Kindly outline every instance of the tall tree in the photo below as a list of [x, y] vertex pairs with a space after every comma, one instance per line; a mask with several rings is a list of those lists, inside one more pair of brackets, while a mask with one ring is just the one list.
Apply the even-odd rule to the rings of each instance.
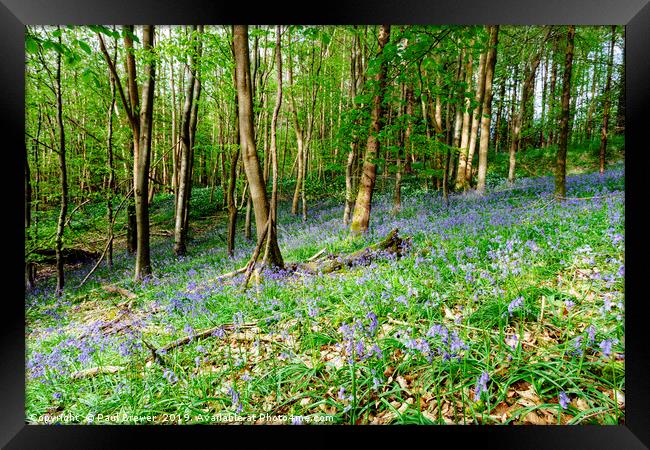
[[[135, 185], [135, 197], [137, 228], [137, 244], [135, 271], [135, 279], [139, 280], [151, 274], [150, 248], [149, 209], [148, 194], [152, 128], [153, 118], [153, 102], [155, 82], [155, 59], [151, 55], [154, 44], [154, 25], [144, 25], [143, 30], [143, 49], [149, 54], [144, 67], [144, 82], [142, 88], [142, 98], [139, 122], [140, 127], [139, 140], [136, 156], [136, 164], [134, 173]], [[138, 92], [134, 68], [133, 78], [129, 77], [129, 88], [132, 98], [137, 97]]]
[[390, 25], [381, 25], [378, 34], [378, 49], [379, 69], [375, 77], [376, 90], [373, 97], [370, 131], [368, 136], [361, 180], [351, 224], [351, 230], [354, 235], [368, 231], [372, 198], [376, 177], [376, 160], [379, 149], [379, 134], [382, 128], [384, 111], [383, 100], [386, 84], [387, 64], [384, 49], [390, 38]]
[[472, 114], [472, 120], [470, 132], [470, 137], [468, 145], [467, 164], [466, 162], [464, 185], [465, 188], [469, 187], [472, 177], [472, 164], [477, 142], [479, 126], [481, 121], [481, 113], [483, 106], [483, 102], [485, 90], [485, 77], [486, 59], [489, 49], [486, 49], [480, 56], [478, 72], [478, 79], [477, 88], [475, 96], [475, 107]]
[[175, 210], [174, 249], [175, 255], [185, 255], [188, 226], [187, 219], [189, 215], [189, 199], [191, 195], [191, 188], [194, 134], [196, 130], [196, 109], [200, 93], [200, 83], [198, 75], [198, 59], [201, 49], [200, 38], [200, 31], [195, 24], [191, 30], [190, 46], [191, 52], [188, 84], [181, 119], [181, 130], [180, 137], [181, 143], [179, 176]]
[[[352, 215], [356, 198], [354, 177], [353, 176], [354, 168], [357, 158], [359, 144], [356, 134], [356, 124], [354, 122], [352, 134], [350, 141], [350, 149], [347, 157], [345, 173], [345, 181], [346, 185], [343, 224], [348, 227]], [[363, 66], [361, 60], [361, 48], [359, 33], [356, 26], [354, 27], [353, 42], [351, 47], [350, 60], [350, 74], [351, 78], [350, 85], [350, 96], [352, 100], [352, 106], [356, 109], [357, 103], [356, 99], [361, 83]]]
[[[134, 161], [133, 170], [133, 176], [135, 199], [136, 245], [135, 279], [139, 280], [151, 274], [151, 267], [149, 241], [149, 210], [148, 195], [152, 124], [153, 120], [153, 97], [155, 85], [155, 61], [151, 54], [154, 46], [154, 25], [147, 25], [143, 26], [143, 37], [142, 42], [143, 48], [149, 55], [146, 61], [144, 71], [144, 83], [140, 92], [137, 81], [135, 54], [133, 45], [134, 25], [124, 25], [123, 30], [124, 46], [126, 53], [126, 64], [128, 99], [120, 80], [116, 66], [110, 58], [101, 33], [97, 32], [102, 53], [114, 78], [126, 114], [131, 128]], [[129, 222], [133, 219], [129, 213]]]
[[277, 85], [277, 89], [276, 100], [271, 121], [270, 150], [271, 163], [272, 185], [270, 208], [270, 217], [268, 221], [268, 227], [266, 244], [264, 257], [264, 261], [268, 261], [271, 249], [271, 243], [277, 240], [277, 196], [278, 174], [277, 149], [277, 137], [276, 137], [278, 117], [282, 103], [282, 66], [281, 43], [281, 35], [282, 33], [281, 26], [276, 26], [276, 45], [275, 49], [276, 57]]
[[519, 109], [517, 114], [514, 118], [511, 143], [510, 142], [509, 159], [508, 183], [514, 182], [515, 176], [516, 155], [520, 142], [523, 124], [529, 99], [532, 93], [536, 72], [539, 65], [544, 47], [545, 38], [539, 45], [538, 49], [532, 53], [530, 60], [526, 62], [523, 83], [521, 90], [521, 99]]
[[557, 152], [555, 178], [555, 195], [562, 200], [566, 195], [566, 159], [568, 139], [570, 108], [569, 110], [571, 87], [571, 77], [573, 61], [575, 30], [575, 26], [568, 26], [563, 79], [561, 106], [561, 114], [558, 149]]
[[244, 25], [234, 25], [233, 31], [236, 71], [240, 132], [240, 142], [245, 172], [249, 184], [250, 194], [254, 209], [258, 243], [259, 247], [265, 237], [271, 241], [268, 245], [268, 256], [267, 263], [272, 266], [283, 267], [283, 259], [278, 245], [276, 236], [267, 236], [267, 222], [269, 218], [269, 206], [265, 186], [263, 182], [263, 175], [257, 154], [255, 139], [255, 132], [253, 124], [253, 110], [251, 84], [250, 67], [248, 48], [248, 27]]
[[488, 52], [486, 57], [485, 70], [483, 109], [481, 119], [481, 125], [479, 149], [478, 173], [477, 182], [477, 191], [482, 194], [485, 190], [487, 170], [488, 149], [490, 134], [490, 129], [492, 106], [492, 85], [497, 56], [497, 50], [499, 26], [489, 26], [489, 34], [490, 36]]
[[[63, 121], [63, 107], [62, 92], [61, 69], [61, 57], [62, 51], [57, 51], [56, 66], [56, 97], [57, 119], [58, 133], [59, 139], [58, 146], [61, 194], [60, 211], [57, 223], [55, 244], [56, 264], [57, 276], [56, 291], [59, 296], [63, 293], [64, 284], [64, 259], [62, 251], [63, 247], [63, 237], [68, 205], [68, 189], [67, 174], [65, 136], [65, 129]], [[61, 28], [57, 26], [59, 48], [61, 48]]]
[[[460, 148], [455, 184], [456, 190], [465, 187], [465, 177], [467, 162], [470, 130], [471, 110], [471, 99], [469, 95], [472, 86], [473, 66], [473, 61], [472, 48], [466, 49], [467, 59], [465, 69], [465, 89], [462, 112], [462, 128], [460, 142]], [[471, 48], [474, 44], [473, 39], [470, 44]]]

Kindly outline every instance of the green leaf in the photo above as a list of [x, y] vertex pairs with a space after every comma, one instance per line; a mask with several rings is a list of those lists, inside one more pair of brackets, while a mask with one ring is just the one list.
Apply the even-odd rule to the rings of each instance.
[[80, 48], [89, 55], [92, 54], [92, 50], [90, 46], [86, 43], [82, 41], [78, 40], [77, 42]]
[[26, 51], [29, 53], [37, 53], [38, 51], [38, 45], [37, 40], [30, 36], [26, 36]]

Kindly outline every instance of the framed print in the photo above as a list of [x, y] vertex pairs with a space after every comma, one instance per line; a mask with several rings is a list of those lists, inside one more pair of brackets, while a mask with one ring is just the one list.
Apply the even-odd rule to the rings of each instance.
[[191, 435], [259, 447], [317, 443], [343, 445], [358, 435], [369, 442], [403, 444], [405, 431], [421, 440], [503, 448], [646, 448], [650, 445], [643, 277], [644, 135], [650, 63], [646, 56], [650, 9], [645, 0], [547, 3], [529, 2], [363, 2], [318, 6], [310, 11], [271, 4], [260, 7], [206, 3], [115, 2], [63, 0], [50, 4], [3, 0], [1, 13], [6, 153], [7, 254], [2, 357], [2, 444], [8, 448], [125, 447], [138, 437], [176, 448]]

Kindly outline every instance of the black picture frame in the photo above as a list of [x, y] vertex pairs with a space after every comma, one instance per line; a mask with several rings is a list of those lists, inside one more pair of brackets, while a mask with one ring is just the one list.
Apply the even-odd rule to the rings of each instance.
[[[2, 271], [4, 281], [0, 301], [2, 347], [0, 351], [0, 445], [7, 449], [56, 448], [129, 448], [145, 438], [145, 448], [176, 448], [189, 445], [189, 439], [201, 435], [214, 447], [235, 445], [239, 448], [345, 446], [360, 436], [367, 446], [413, 445], [493, 448], [614, 449], [640, 449], [650, 447], [650, 384], [647, 380], [650, 368], [643, 282], [645, 271], [647, 234], [643, 228], [643, 215], [646, 205], [644, 172], [648, 151], [644, 142], [650, 98], [650, 0], [500, 0], [486, 1], [368, 0], [285, 7], [273, 1], [257, 5], [233, 2], [150, 0], [60, 0], [45, 2], [34, 0], [0, 0], [0, 77], [2, 89], [1, 122], [5, 128], [0, 146], [4, 151], [2, 169], [2, 205], [8, 213], [5, 230], [0, 236], [0, 248], [7, 249], [2, 259], [8, 263]], [[626, 333], [626, 407], [625, 424], [616, 426], [565, 426], [465, 427], [461, 426], [399, 427], [290, 427], [158, 426], [26, 425], [24, 412], [25, 392], [24, 294], [22, 264], [24, 257], [24, 236], [19, 209], [24, 208], [22, 192], [23, 163], [20, 148], [24, 143], [24, 26], [31, 24], [121, 24], [125, 23], [184, 24], [196, 23], [213, 24], [243, 23], [256, 24], [375, 24], [384, 22], [399, 24], [531, 24], [626, 25], [626, 31], [626, 230]]]

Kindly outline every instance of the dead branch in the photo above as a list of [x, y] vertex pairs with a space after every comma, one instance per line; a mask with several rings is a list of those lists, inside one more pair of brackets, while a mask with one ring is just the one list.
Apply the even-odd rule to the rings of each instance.
[[319, 259], [326, 251], [326, 248], [324, 248], [318, 252], [306, 260], [309, 262]]
[[125, 367], [119, 366], [105, 366], [101, 367], [95, 367], [78, 371], [72, 375], [72, 379], [78, 379], [95, 376], [99, 374], [113, 374], [125, 370]]

